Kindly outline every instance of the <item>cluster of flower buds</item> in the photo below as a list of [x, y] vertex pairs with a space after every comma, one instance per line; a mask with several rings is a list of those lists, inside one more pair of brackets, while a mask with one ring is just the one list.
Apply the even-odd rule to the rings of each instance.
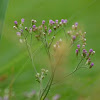
[[[94, 67], [94, 63], [91, 62], [91, 60], [90, 56], [95, 54], [95, 50], [94, 52], [93, 49], [90, 49], [88, 53], [87, 50], [82, 48], [82, 57], [83, 57], [87, 60], [86, 64], [90, 65], [90, 67], [91, 69], [93, 65]], [[80, 44], [78, 44], [77, 47], [76, 52], [75, 50], [77, 57], [80, 51]]]
[[59, 49], [62, 42], [62, 39], [60, 37], [59, 41], [55, 42], [57, 43], [53, 45], [54, 49], [54, 51], [58, 49], [58, 47]]
[[42, 69], [41, 68], [41, 73], [37, 73], [35, 77], [36, 77], [36, 82], [37, 80], [40, 84], [41, 80], [43, 80], [48, 73], [48, 70]]
[[30, 35], [29, 33], [30, 33], [33, 34], [31, 33], [36, 33], [35, 36], [38, 40], [41, 40], [41, 36], [42, 37], [45, 35], [50, 35], [53, 31], [57, 30], [61, 25], [62, 28], [62, 26], [67, 24], [67, 19], [61, 19], [61, 21], [56, 20], [54, 21], [50, 19], [49, 21], [49, 25], [47, 27], [46, 22], [44, 19], [39, 27], [38, 25], [37, 27], [36, 23], [37, 21], [33, 19], [31, 21], [31, 27], [27, 28], [29, 27], [24, 27], [24, 21], [25, 21], [22, 17], [21, 21], [21, 25], [20, 23], [19, 25], [17, 21], [14, 21], [15, 25], [15, 26], [12, 27], [18, 31], [16, 32], [17, 36], [19, 36], [21, 39], [21, 43], [23, 41], [22, 36], [24, 36], [25, 38], [26, 34], [25, 36], [26, 32], [25, 31], [29, 32], [28, 33], [29, 34], [26, 35]]
[[71, 44], [75, 43], [74, 42], [80, 35], [79, 36], [80, 33], [78, 29], [78, 23], [76, 22], [73, 26], [72, 24], [72, 29], [67, 32], [68, 35], [71, 39]]

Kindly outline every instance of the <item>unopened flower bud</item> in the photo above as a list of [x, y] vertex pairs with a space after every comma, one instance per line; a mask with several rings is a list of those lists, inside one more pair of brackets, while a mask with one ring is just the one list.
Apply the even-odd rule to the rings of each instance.
[[89, 59], [88, 57], [88, 65], [90, 65], [91, 61], [90, 57]]
[[38, 21], [31, 19], [33, 20], [31, 20], [33, 24], [37, 22]]
[[85, 57], [87, 53], [87, 52], [84, 48], [83, 50], [83, 56]]
[[70, 34], [71, 36], [71, 32], [70, 31], [67, 32], [69, 36]]
[[59, 26], [63, 25], [62, 24], [62, 22], [59, 22]]
[[43, 35], [47, 35], [44, 33], [43, 31]]
[[75, 51], [77, 56], [78, 56], [79, 50], [77, 48], [76, 51]]
[[45, 26], [45, 33], [47, 30], [47, 26]]
[[54, 30], [56, 30], [56, 26], [54, 26]]
[[12, 27], [15, 29], [17, 29], [17, 27], [15, 26]]
[[25, 26], [25, 30], [28, 30], [27, 26], [26, 28]]
[[76, 36], [79, 36], [79, 33], [77, 31]]
[[72, 25], [72, 29], [75, 29], [75, 25]]
[[95, 53], [95, 51], [93, 51], [92, 54], [93, 56]]
[[85, 48], [85, 45], [82, 45], [82, 48]]
[[83, 33], [86, 34], [86, 32]]
[[57, 28], [59, 28], [59, 25], [57, 25]]
[[85, 37], [83, 41], [86, 42], [86, 38]]

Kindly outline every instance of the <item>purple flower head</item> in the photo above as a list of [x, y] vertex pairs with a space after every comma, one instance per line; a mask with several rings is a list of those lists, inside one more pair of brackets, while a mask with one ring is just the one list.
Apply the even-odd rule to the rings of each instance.
[[89, 52], [92, 53], [93, 51], [93, 49], [90, 49]]
[[53, 24], [53, 20], [49, 20], [49, 24], [53, 25], [51, 24]]
[[48, 32], [49, 32], [49, 35], [52, 31], [50, 28]]
[[15, 25], [17, 25], [19, 23], [16, 21], [14, 21]]
[[75, 40], [76, 38], [76, 36], [73, 36], [72, 39]]
[[87, 51], [85, 51], [85, 54], [87, 54]]
[[87, 50], [83, 49], [83, 53], [86, 53], [86, 51]]
[[65, 18], [64, 23], [67, 23], [67, 19], [66, 20]]
[[19, 30], [22, 32], [20, 33], [23, 33], [23, 29]]
[[56, 94], [53, 98], [53, 100], [59, 100], [60, 99], [60, 95], [58, 94]]
[[78, 23], [76, 21], [75, 26], [78, 26]]
[[36, 25], [33, 25], [33, 28], [36, 28]]
[[91, 63], [91, 66], [94, 66], [94, 63]]
[[21, 22], [24, 23], [24, 18], [23, 19], [22, 17]]
[[76, 49], [76, 53], [78, 53], [78, 49]]
[[54, 20], [52, 23], [55, 24]]
[[78, 43], [77, 48], [80, 49], [80, 44], [79, 45]]
[[19, 32], [15, 33], [19, 36], [21, 36], [21, 33]]
[[83, 50], [83, 56], [85, 57], [87, 53], [87, 52], [84, 48]]
[[45, 24], [45, 20], [43, 20], [42, 22], [43, 26]]
[[94, 63], [91, 63], [90, 66], [91, 69], [94, 65]]
[[61, 19], [61, 21], [63, 24], [65, 20], [63, 19]]
[[87, 50], [83, 49], [83, 53], [84, 52]]
[[58, 20], [55, 20], [55, 23], [58, 24]]

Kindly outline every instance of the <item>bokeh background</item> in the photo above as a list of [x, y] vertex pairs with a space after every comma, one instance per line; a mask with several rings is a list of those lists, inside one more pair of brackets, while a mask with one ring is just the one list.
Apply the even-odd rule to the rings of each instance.
[[[38, 90], [38, 84], [35, 82], [33, 70], [31, 66], [31, 62], [28, 59], [27, 51], [26, 50], [24, 46], [20, 44], [13, 28], [14, 22], [16, 19], [19, 23], [21, 18], [25, 18], [26, 24], [27, 25], [29, 25], [31, 19], [36, 19], [38, 22], [38, 26], [44, 18], [47, 22], [50, 19], [56, 20], [57, 19], [59, 20], [63, 18], [64, 19], [68, 18], [68, 27], [69, 29], [73, 23], [78, 22], [83, 30], [87, 32], [87, 49], [92, 48], [96, 51], [96, 53], [94, 59], [95, 66], [90, 70], [81, 70], [77, 72], [65, 81], [64, 83], [53, 86], [48, 96], [48, 98], [50, 98], [56, 94], [60, 94], [61, 95], [61, 99], [59, 100], [100, 100], [100, 1], [98, 0], [8, 0], [0, 0], [0, 96], [3, 96], [4, 92], [4, 90], [10, 86], [12, 82], [13, 84], [11, 88], [16, 93], [16, 98], [12, 99], [13, 100], [25, 100], [23, 94], [25, 91]], [[41, 61], [43, 55], [42, 52], [40, 57], [39, 55], [35, 58], [39, 57], [39, 58], [40, 59], [36, 60], [36, 64], [38, 67], [40, 66], [38, 62], [42, 62]], [[39, 44], [35, 41], [34, 42], [34, 50], [38, 48]], [[73, 59], [72, 64], [74, 61]]]

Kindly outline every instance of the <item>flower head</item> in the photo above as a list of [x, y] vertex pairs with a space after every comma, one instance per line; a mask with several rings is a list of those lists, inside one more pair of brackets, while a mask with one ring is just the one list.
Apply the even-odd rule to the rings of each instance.
[[36, 28], [36, 25], [33, 25], [33, 28]]
[[50, 28], [48, 32], [49, 32], [49, 35], [52, 31]]
[[63, 19], [61, 19], [61, 21], [63, 24], [65, 20]]
[[79, 45], [78, 43], [77, 48], [80, 49], [80, 44]]
[[15, 25], [18, 25], [18, 22], [16, 21], [14, 21]]
[[24, 18], [23, 19], [22, 17], [21, 22], [24, 23]]
[[49, 24], [53, 25], [51, 24], [53, 24], [53, 20], [49, 20]]
[[78, 23], [76, 21], [75, 26], [78, 26]]
[[92, 53], [93, 51], [93, 49], [91, 49], [90, 48], [89, 53]]
[[43, 20], [42, 22], [43, 26], [45, 24], [45, 20]]
[[58, 24], [58, 20], [55, 20], [55, 23]]
[[87, 52], [84, 48], [83, 50], [83, 56], [85, 57], [87, 53]]
[[94, 65], [94, 63], [91, 63], [90, 66], [91, 69]]
[[75, 52], [76, 52], [76, 55], [78, 55], [79, 50], [77, 48]]
[[72, 37], [73, 41], [76, 39], [76, 36], [74, 36]]
[[21, 36], [21, 33], [19, 32], [15, 33], [19, 36]]
[[67, 23], [67, 19], [66, 20], [65, 18], [64, 23]]

